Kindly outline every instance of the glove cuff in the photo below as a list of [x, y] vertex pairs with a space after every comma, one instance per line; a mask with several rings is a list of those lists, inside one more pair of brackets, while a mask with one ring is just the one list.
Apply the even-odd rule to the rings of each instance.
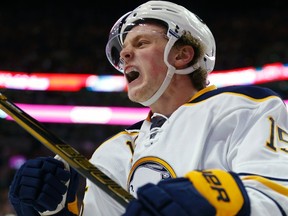
[[72, 214], [78, 215], [79, 210], [78, 207], [78, 201], [77, 196], [75, 196], [75, 200], [74, 201], [67, 204], [67, 205], [69, 212], [74, 213]]
[[244, 186], [241, 180], [238, 175], [232, 172], [228, 172], [221, 170], [215, 170], [209, 170], [195, 171], [189, 172], [186, 176], [191, 182], [201, 195], [207, 199], [211, 205], [212, 205], [216, 208], [217, 214], [222, 215], [250, 215], [250, 203], [248, 195]]

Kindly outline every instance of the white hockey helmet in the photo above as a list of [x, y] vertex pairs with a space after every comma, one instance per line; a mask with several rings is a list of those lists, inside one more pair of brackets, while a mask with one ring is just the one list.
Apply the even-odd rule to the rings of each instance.
[[[108, 42], [106, 46], [106, 55], [109, 61], [118, 71], [123, 72], [123, 63], [120, 58], [120, 53], [122, 49], [123, 39], [128, 31], [129, 31], [140, 22], [145, 22], [145, 20], [157, 20], [165, 24], [168, 29], [167, 32], [168, 42], [165, 48], [164, 55], [164, 60], [168, 68], [166, 77], [159, 89], [147, 102], [141, 103], [144, 105], [149, 105], [157, 100], [165, 90], [169, 84], [174, 73], [179, 74], [187, 74], [191, 73], [200, 67], [204, 69], [209, 73], [214, 69], [216, 49], [215, 41], [212, 33], [205, 23], [196, 15], [184, 7], [180, 5], [167, 1], [153, 0], [145, 3], [139, 6], [135, 9], [125, 14], [115, 23], [110, 32]], [[168, 62], [168, 55], [173, 45], [182, 35], [185, 31], [190, 32], [192, 36], [199, 40], [204, 49], [204, 55], [193, 65], [185, 69], [177, 70]]]

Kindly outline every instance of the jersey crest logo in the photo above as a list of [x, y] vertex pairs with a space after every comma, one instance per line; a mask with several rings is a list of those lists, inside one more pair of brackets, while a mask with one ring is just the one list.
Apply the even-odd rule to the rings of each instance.
[[135, 196], [136, 198], [136, 192], [138, 188], [149, 182], [151, 183], [155, 183], [155, 184], [162, 180], [176, 177], [174, 170], [171, 167], [168, 163], [158, 158], [152, 157], [144, 157], [146, 158], [142, 158], [136, 162], [135, 163], [132, 168], [129, 177], [128, 182], [128, 186], [129, 192]]

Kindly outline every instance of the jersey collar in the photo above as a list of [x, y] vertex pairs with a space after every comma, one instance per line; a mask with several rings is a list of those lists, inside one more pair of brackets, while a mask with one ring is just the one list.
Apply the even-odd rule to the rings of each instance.
[[[186, 103], [188, 103], [198, 97], [202, 95], [207, 92], [217, 89], [218, 88], [214, 85], [211, 85], [201, 90], [192, 96], [192, 98]], [[151, 110], [150, 110], [147, 117], [146, 116], [146, 120], [150, 122], [151, 120], [151, 118], [153, 114]]]
[[192, 98], [187, 102], [190, 102], [195, 99], [197, 98], [205, 93], [210, 92], [208, 91], [212, 91], [218, 88], [214, 85], [211, 85], [201, 90], [192, 96]]

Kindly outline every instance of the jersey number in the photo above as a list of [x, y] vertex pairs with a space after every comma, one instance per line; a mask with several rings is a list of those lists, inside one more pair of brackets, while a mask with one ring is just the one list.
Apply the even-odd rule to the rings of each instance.
[[[268, 141], [267, 140], [266, 145], [270, 150], [277, 151], [278, 146], [277, 148], [275, 141], [275, 132], [277, 137], [278, 134], [278, 137], [279, 141], [284, 143], [288, 144], [288, 133], [281, 128], [277, 125], [275, 124], [275, 120], [271, 117], [269, 117], [269, 120], [271, 124], [270, 127], [270, 137]], [[279, 148], [280, 150], [285, 152], [288, 153], [288, 149], [286, 148]]]

